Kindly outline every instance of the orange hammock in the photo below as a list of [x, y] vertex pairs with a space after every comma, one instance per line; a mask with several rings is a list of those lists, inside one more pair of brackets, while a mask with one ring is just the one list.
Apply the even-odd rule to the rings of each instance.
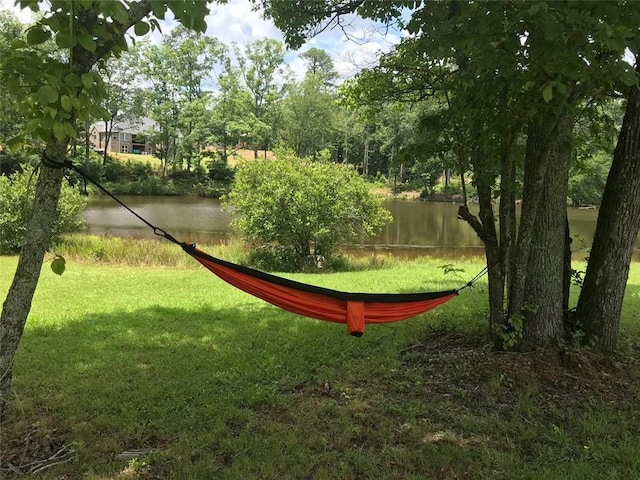
[[432, 309], [457, 296], [459, 290], [423, 293], [394, 294], [352, 293], [333, 290], [301, 283], [221, 260], [204, 253], [193, 245], [182, 243], [182, 248], [205, 267], [228, 283], [248, 293], [290, 312], [321, 320], [347, 324], [348, 333], [355, 336], [362, 336], [366, 323], [384, 323], [393, 322], [409, 318]]

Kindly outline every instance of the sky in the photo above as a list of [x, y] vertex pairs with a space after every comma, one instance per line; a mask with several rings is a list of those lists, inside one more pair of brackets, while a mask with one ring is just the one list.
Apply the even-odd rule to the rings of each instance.
[[[313, 47], [324, 49], [333, 59], [336, 70], [342, 79], [350, 78], [363, 68], [374, 66], [378, 54], [389, 50], [400, 41], [400, 33], [392, 30], [388, 31], [370, 21], [352, 17], [345, 31], [338, 29], [328, 30], [311, 39], [296, 52], [289, 51], [284, 58], [297, 79], [302, 79], [305, 69], [304, 62], [299, 58], [299, 54]], [[242, 47], [262, 38], [272, 38], [284, 42], [284, 37], [271, 21], [263, 19], [261, 13], [253, 10], [253, 4], [246, 0], [228, 0], [228, 3], [222, 5], [214, 4], [210, 6], [211, 13], [206, 19], [208, 26], [207, 35], [218, 39], [228, 46], [235, 42]], [[32, 19], [30, 12], [16, 8], [13, 0], [0, 0], [0, 9], [12, 9], [25, 24]], [[168, 33], [177, 23], [168, 17], [161, 25], [164, 33]], [[158, 33], [153, 33], [153, 42], [159, 42], [161, 37]]]

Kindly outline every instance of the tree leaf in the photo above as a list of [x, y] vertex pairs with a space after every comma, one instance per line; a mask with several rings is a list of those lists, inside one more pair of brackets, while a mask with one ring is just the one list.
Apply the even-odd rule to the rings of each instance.
[[40, 28], [34, 27], [29, 29], [27, 35], [27, 41], [29, 45], [38, 45], [43, 43], [47, 41], [51, 36], [51, 32], [47, 30]]
[[31, 119], [25, 123], [25, 131], [29, 133], [33, 133], [40, 125], [41, 123], [41, 119], [37, 118], [33, 119]]
[[66, 268], [66, 261], [63, 257], [59, 256], [58, 255], [51, 263], [51, 270], [57, 275], [61, 276], [64, 272]]
[[80, 78], [81, 77], [76, 74], [72, 73], [68, 73], [64, 78], [65, 84], [68, 86], [81, 86], [82, 82]]
[[547, 84], [543, 90], [542, 95], [545, 102], [548, 103], [552, 100], [553, 96], [553, 87], [551, 84]]
[[64, 127], [64, 123], [58, 121], [53, 123], [53, 128], [55, 137], [60, 141], [63, 141], [67, 136], [66, 131]]
[[139, 21], [141, 22], [136, 23], [134, 27], [134, 31], [137, 36], [143, 36], [147, 34], [149, 32], [150, 28], [149, 24], [143, 21]]
[[44, 104], [55, 103], [58, 99], [58, 92], [53, 86], [49, 85], [44, 85], [37, 91], [37, 98], [40, 104]]
[[14, 151], [18, 150], [23, 146], [24, 142], [24, 138], [21, 136], [17, 136], [8, 140], [6, 145], [10, 149], [8, 150]]
[[56, 45], [62, 49], [71, 48], [77, 44], [78, 40], [75, 36], [71, 35], [68, 31], [62, 30], [57, 33], [55, 39]]
[[80, 36], [79, 35], [78, 41], [83, 48], [88, 51], [93, 52], [96, 50], [96, 43], [93, 38], [90, 34], [84, 34]]
[[70, 112], [72, 110], [73, 106], [72, 102], [69, 96], [65, 95], [64, 94], [61, 98], [61, 104], [63, 108], [66, 112]]
[[84, 73], [86, 74], [82, 74], [81, 79], [83, 84], [85, 88], [89, 90], [93, 88], [94, 86], [94, 80], [93, 76], [89, 73]]

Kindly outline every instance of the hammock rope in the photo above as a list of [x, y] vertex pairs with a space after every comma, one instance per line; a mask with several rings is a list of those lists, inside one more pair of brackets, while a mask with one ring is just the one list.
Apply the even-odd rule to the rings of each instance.
[[229, 284], [282, 309], [301, 315], [325, 321], [346, 324], [348, 333], [359, 338], [364, 332], [365, 324], [387, 323], [403, 320], [428, 311], [456, 297], [460, 291], [470, 287], [489, 271], [487, 266], [461, 288], [435, 292], [386, 294], [345, 292], [307, 284], [281, 277], [216, 258], [198, 249], [194, 243], [181, 242], [164, 230], [154, 225], [129, 207], [83, 170], [68, 160], [62, 163], [51, 161], [43, 152], [43, 164], [53, 168], [68, 168], [79, 174], [85, 182], [90, 182], [150, 228], [154, 234], [164, 238], [179, 246], [188, 254], [210, 271]]

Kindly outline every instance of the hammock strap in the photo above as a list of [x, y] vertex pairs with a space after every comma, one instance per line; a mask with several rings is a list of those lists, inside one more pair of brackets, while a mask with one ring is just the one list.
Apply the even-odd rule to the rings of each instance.
[[468, 280], [467, 284], [460, 288], [458, 291], [462, 291], [466, 288], [472, 288], [476, 282], [488, 272], [489, 268], [490, 267], [486, 266], [469, 281]]

